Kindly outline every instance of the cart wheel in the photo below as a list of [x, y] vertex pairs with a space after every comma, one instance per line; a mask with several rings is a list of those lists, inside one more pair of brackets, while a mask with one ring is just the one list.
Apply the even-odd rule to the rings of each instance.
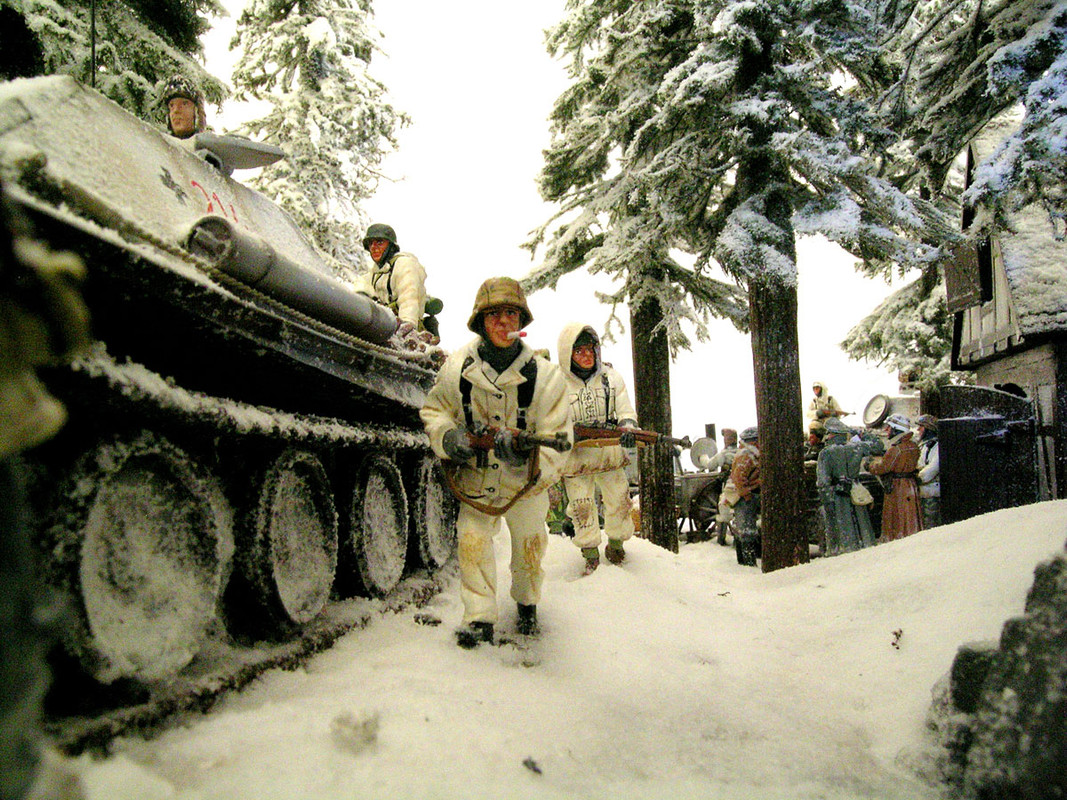
[[720, 492], [718, 484], [713, 482], [700, 489], [690, 502], [689, 514], [691, 523], [689, 541], [707, 541], [711, 536], [714, 529], [716, 516], [718, 512], [718, 503]]

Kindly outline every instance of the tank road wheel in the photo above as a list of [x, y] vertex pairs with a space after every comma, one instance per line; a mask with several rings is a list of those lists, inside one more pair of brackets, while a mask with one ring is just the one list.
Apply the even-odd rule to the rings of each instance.
[[216, 482], [185, 453], [162, 438], [146, 433], [132, 440], [105, 443], [83, 457], [76, 468], [62, 508], [62, 522], [50, 528], [61, 573], [58, 577], [80, 600], [78, 618], [72, 632], [74, 651], [87, 670], [103, 683], [126, 677], [148, 681], [174, 674], [191, 661], [218, 622], [219, 603], [233, 554], [232, 515]]
[[421, 460], [417, 473], [417, 482], [411, 507], [411, 527], [413, 539], [412, 545], [421, 565], [431, 572], [440, 569], [456, 551], [456, 530], [457, 502], [445, 482], [436, 459], [432, 456]]
[[687, 541], [691, 542], [702, 541], [707, 541], [714, 533], [720, 493], [718, 482], [711, 482], [699, 490], [691, 499], [689, 512], [691, 524], [691, 529]]
[[316, 456], [306, 451], [290, 449], [283, 452], [267, 469], [262, 480], [254, 508], [249, 509], [238, 530], [238, 565], [240, 569], [239, 594], [231, 591], [231, 609], [236, 605], [244, 623], [253, 627], [255, 632], [270, 636], [286, 635], [315, 618], [328, 602], [336, 569], [338, 552], [338, 514], [324, 467]]
[[400, 470], [391, 459], [383, 455], [371, 455], [360, 464], [353, 489], [341, 571], [346, 589], [352, 592], [377, 597], [385, 596], [397, 585], [404, 572], [408, 538], [408, 504]]

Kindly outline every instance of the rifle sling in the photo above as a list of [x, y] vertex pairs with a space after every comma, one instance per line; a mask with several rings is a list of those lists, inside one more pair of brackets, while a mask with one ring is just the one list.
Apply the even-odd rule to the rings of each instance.
[[528, 463], [527, 480], [524, 486], [505, 505], [497, 507], [479, 502], [464, 494], [455, 483], [454, 474], [458, 467], [454, 464], [442, 462], [447, 483], [454, 496], [461, 502], [476, 510], [489, 516], [502, 516], [520, 499], [524, 497], [537, 483], [541, 476], [539, 465], [540, 446], [534, 448]]

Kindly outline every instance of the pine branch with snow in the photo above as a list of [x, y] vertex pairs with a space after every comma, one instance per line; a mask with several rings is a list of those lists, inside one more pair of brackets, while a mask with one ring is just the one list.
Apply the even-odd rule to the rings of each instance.
[[[3, 78], [67, 73], [87, 85], [94, 85], [103, 94], [146, 121], [164, 125], [165, 110], [158, 101], [156, 87], [174, 74], [183, 74], [202, 90], [208, 101], [219, 104], [228, 93], [224, 84], [206, 71], [200, 62], [204, 51], [198, 37], [210, 28], [209, 17], [225, 13], [218, 0], [189, 0], [185, 2], [159, 2], [155, 0], [95, 4], [95, 24], [96, 72], [92, 72], [92, 13], [89, 1], [57, 3], [46, 0], [0, 0], [0, 7], [13, 11], [24, 30], [15, 25], [10, 35], [23, 41], [20, 49], [5, 53]], [[24, 61], [12, 57], [13, 52], [20, 54]]]
[[254, 0], [240, 17], [233, 45], [243, 50], [233, 76], [238, 97], [266, 100], [273, 106], [266, 115], [245, 125], [247, 134], [275, 142], [286, 150], [287, 158], [265, 169], [256, 181], [257, 187], [285, 208], [323, 251], [337, 261], [338, 269], [356, 272], [363, 257], [360, 241], [365, 224], [359, 203], [372, 195], [379, 179], [378, 168], [385, 153], [396, 146], [397, 131], [409, 120], [386, 100], [386, 88], [368, 72], [378, 35], [371, 26], [371, 5], [365, 0], [292, 0], [280, 3], [272, 0]]

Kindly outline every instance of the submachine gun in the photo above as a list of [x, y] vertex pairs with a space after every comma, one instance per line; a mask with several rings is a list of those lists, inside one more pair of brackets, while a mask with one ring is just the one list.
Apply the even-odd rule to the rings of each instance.
[[560, 431], [551, 436], [540, 435], [523, 430], [511, 428], [506, 429], [489, 426], [480, 427], [475, 431], [468, 431], [468, 444], [476, 453], [476, 462], [479, 467], [487, 465], [487, 454], [493, 450], [495, 437], [502, 430], [510, 430], [518, 450], [533, 451], [539, 447], [546, 447], [559, 452], [567, 452], [572, 448], [572, 444], [565, 431]]

